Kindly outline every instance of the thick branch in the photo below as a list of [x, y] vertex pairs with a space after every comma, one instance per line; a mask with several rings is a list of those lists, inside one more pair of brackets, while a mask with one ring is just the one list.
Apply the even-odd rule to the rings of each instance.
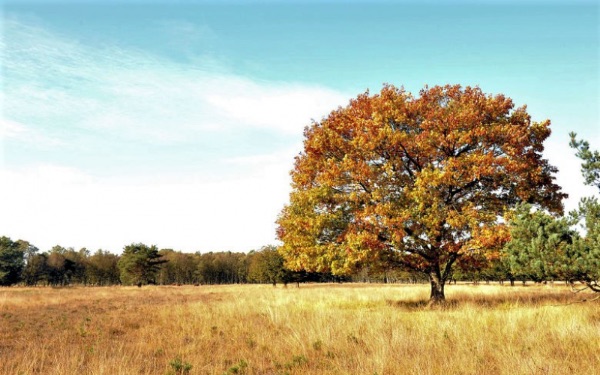
[[451, 253], [449, 259], [444, 268], [443, 275], [442, 273], [442, 278], [445, 282], [451, 273], [452, 266], [459, 256], [459, 255], [460, 254], [452, 252], [454, 253]]

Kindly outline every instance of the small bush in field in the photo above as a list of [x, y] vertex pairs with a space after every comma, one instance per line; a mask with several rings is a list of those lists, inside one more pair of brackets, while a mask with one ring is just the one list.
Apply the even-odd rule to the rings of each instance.
[[185, 375], [189, 374], [193, 366], [190, 363], [182, 361], [181, 358], [177, 357], [169, 363], [173, 371], [173, 372], [169, 374], [180, 375]]
[[245, 374], [248, 366], [248, 363], [244, 360], [243, 359], [239, 361], [237, 365], [230, 367], [224, 374], [224, 375], [233, 374]]
[[318, 351], [322, 349], [323, 343], [321, 340], [317, 340], [319, 341], [315, 341], [312, 345], [313, 349]]
[[287, 363], [286, 362], [285, 368], [289, 370], [294, 367], [298, 367], [308, 363], [308, 359], [304, 356], [302, 355], [298, 355], [300, 356], [293, 356], [292, 361]]

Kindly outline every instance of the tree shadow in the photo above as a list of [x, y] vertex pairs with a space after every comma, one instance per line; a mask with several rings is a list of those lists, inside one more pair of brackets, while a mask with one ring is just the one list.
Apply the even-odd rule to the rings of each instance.
[[412, 301], [402, 300], [388, 300], [386, 299], [385, 303], [389, 306], [395, 307], [404, 310], [412, 311], [413, 310], [423, 310], [427, 308], [429, 301], [427, 300]]
[[598, 293], [577, 294], [565, 289], [561, 291], [532, 289], [525, 292], [521, 290], [513, 292], [507, 291], [496, 294], [478, 294], [462, 292], [447, 293], [446, 299], [443, 303], [435, 304], [430, 304], [430, 300], [386, 300], [387, 305], [403, 310], [410, 311], [445, 310], [454, 310], [466, 307], [475, 307], [487, 309], [508, 309], [520, 307], [566, 306], [576, 303], [588, 302], [600, 304], [600, 299], [595, 299], [598, 295]]

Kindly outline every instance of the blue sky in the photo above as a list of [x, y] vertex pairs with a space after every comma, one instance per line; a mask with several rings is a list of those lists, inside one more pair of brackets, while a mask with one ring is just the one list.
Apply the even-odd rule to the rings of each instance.
[[56, 244], [119, 252], [124, 245], [136, 241], [188, 251], [245, 251], [275, 242], [275, 218], [287, 200], [293, 157], [302, 150], [302, 128], [363, 91], [377, 92], [385, 81], [416, 92], [425, 85], [456, 83], [479, 86], [487, 93], [505, 93], [518, 105], [527, 104], [534, 120], [552, 119], [553, 132], [545, 153], [560, 169], [559, 182], [571, 196], [566, 207], [573, 208], [580, 196], [593, 194], [593, 190], [582, 186], [577, 160], [568, 146], [568, 132], [575, 131], [600, 149], [599, 6], [594, 2], [474, 2], [456, 1], [349, 3], [335, 2], [150, 2], [4, 2], [2, 6], [2, 136], [0, 234], [26, 239], [45, 250]]

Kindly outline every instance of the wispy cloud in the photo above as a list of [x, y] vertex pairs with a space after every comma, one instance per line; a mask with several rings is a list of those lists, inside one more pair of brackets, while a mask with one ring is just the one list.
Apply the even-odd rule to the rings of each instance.
[[0, 140], [12, 138], [22, 138], [25, 133], [27, 132], [27, 128], [21, 124], [19, 124], [13, 121], [4, 120], [0, 120]]
[[320, 120], [322, 116], [339, 105], [346, 104], [347, 97], [331, 90], [317, 87], [307, 87], [292, 85], [283, 87], [277, 86], [262, 86], [253, 82], [237, 80], [233, 82], [227, 82], [231, 86], [224, 90], [215, 90], [205, 98], [214, 108], [220, 109], [224, 115], [233, 122], [238, 123], [250, 122], [255, 126], [287, 133], [297, 134], [300, 129], [309, 124], [310, 119]]
[[[186, 57], [194, 61], [198, 61], [197, 55], [207, 57], [213, 53], [218, 42], [218, 37], [215, 31], [207, 25], [194, 23], [179, 19], [170, 19], [156, 22], [161, 29], [162, 34], [166, 39], [164, 47], [174, 50], [177, 54], [182, 54]], [[208, 57], [208, 61], [203, 61], [203, 65], [207, 65], [212, 59]], [[218, 68], [218, 66], [213, 66], [213, 68]]]
[[[63, 135], [66, 128], [72, 133], [94, 130], [115, 138], [158, 143], [192, 142], [206, 135], [206, 131], [250, 130], [258, 128], [285, 134], [301, 134], [303, 126], [308, 124], [311, 118], [319, 118], [338, 105], [344, 104], [347, 96], [329, 89], [282, 82], [268, 83], [214, 70], [214, 63], [188, 65], [147, 54], [138, 50], [126, 50], [114, 45], [95, 47], [61, 37], [39, 27], [8, 18], [5, 23], [6, 44], [4, 60], [6, 69], [4, 111], [5, 117], [46, 133], [58, 133], [52, 128], [60, 124]], [[187, 28], [186, 35], [198, 31]]]
[[45, 136], [31, 127], [28, 127], [23, 124], [13, 121], [0, 118], [0, 142], [14, 141], [32, 144], [39, 148], [46, 148], [59, 146], [64, 143], [58, 139]]

